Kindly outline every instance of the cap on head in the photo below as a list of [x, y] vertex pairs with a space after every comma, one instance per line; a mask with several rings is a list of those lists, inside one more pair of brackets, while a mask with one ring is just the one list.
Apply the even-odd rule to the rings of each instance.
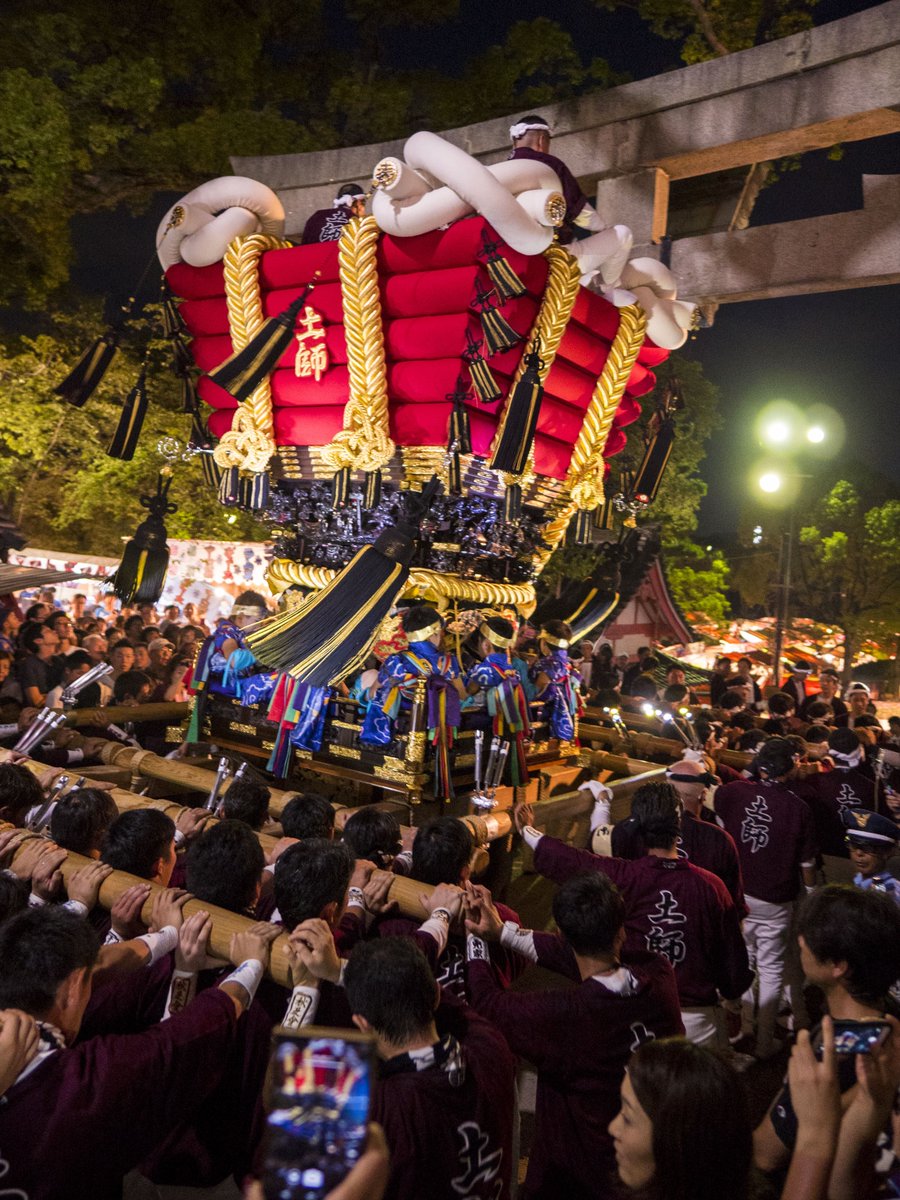
[[868, 810], [852, 808], [844, 810], [841, 819], [847, 833], [848, 840], [871, 844], [873, 849], [878, 846], [885, 847], [893, 847], [900, 838], [900, 832], [894, 822], [885, 816]]

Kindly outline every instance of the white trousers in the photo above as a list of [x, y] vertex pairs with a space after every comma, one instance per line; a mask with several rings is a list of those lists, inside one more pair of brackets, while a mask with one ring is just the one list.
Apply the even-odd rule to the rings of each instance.
[[697, 1045], [705, 1046], [712, 1050], [725, 1050], [729, 1047], [724, 1012], [719, 1005], [710, 1006], [683, 1008], [681, 1013], [687, 1039]]
[[774, 1032], [781, 996], [794, 902], [779, 904], [769, 902], [747, 895], [745, 897], [749, 912], [743, 923], [743, 934], [751, 967], [756, 972], [757, 994], [755, 1005], [752, 987], [744, 996], [744, 1028], [756, 1030], [756, 1054], [765, 1058], [774, 1051]]

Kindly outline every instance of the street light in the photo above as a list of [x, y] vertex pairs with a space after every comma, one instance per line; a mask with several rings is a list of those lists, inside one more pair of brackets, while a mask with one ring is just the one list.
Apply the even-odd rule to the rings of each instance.
[[806, 436], [808, 441], [815, 445], [821, 444], [826, 439], [826, 431], [819, 425], [812, 425], [807, 429]]
[[761, 490], [768, 494], [774, 494], [781, 490], [783, 484], [783, 480], [780, 474], [776, 471], [766, 471], [759, 477], [758, 484]]

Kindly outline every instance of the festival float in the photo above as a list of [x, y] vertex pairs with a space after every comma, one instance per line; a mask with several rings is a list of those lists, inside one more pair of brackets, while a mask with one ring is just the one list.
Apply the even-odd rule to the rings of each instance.
[[[298, 246], [285, 239], [282, 203], [268, 187], [240, 176], [211, 180], [175, 203], [160, 225], [156, 241], [168, 296], [163, 307], [193, 417], [193, 446], [222, 502], [263, 513], [275, 532], [267, 583], [280, 611], [267, 619], [259, 597], [235, 609], [235, 627], [207, 645], [194, 672], [198, 696], [189, 734], [255, 756], [281, 777], [296, 763], [417, 799], [472, 791], [488, 808], [491, 788], [507, 779], [495, 726], [464, 709], [451, 746], [443, 745], [429, 680], [417, 679], [382, 745], [361, 738], [366, 705], [347, 690], [375, 649], [379, 659], [407, 644], [395, 610], [426, 603], [456, 631], [474, 627], [466, 614], [568, 620], [576, 638], [594, 629], [619, 600], [619, 569], [634, 553], [634, 515], [652, 501], [671, 446], [678, 395], [668, 389], [647, 416], [646, 454], [636, 472], [611, 467], [656, 383], [654, 370], [688, 335], [694, 307], [678, 299], [673, 275], [656, 259], [629, 260], [632, 236], [622, 224], [562, 246], [557, 235], [566, 215], [560, 179], [543, 161], [517, 160], [486, 166], [433, 133], [421, 132], [407, 140], [403, 156], [372, 164], [371, 215], [348, 220], [338, 240]], [[534, 581], [566, 537], [597, 548], [597, 569], [538, 612]], [[134, 597], [158, 557], [168, 494], [164, 481], [119, 573], [119, 594]], [[576, 753], [576, 735], [562, 739], [533, 706], [525, 756], [529, 768]], [[133, 438], [135, 422], [125, 413], [112, 449]], [[76, 387], [86, 385], [84, 361], [74, 373]]]

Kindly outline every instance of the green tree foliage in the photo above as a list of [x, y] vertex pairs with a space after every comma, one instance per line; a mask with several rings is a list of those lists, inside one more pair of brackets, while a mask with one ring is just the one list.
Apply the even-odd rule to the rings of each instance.
[[848, 667], [861, 641], [868, 636], [897, 638], [900, 609], [900, 501], [893, 499], [868, 508], [856, 487], [841, 479], [815, 507], [810, 522], [801, 527], [798, 540], [800, 549], [797, 574], [792, 599], [793, 609], [839, 628], [845, 634], [845, 654]]
[[674, 599], [689, 618], [721, 623], [729, 616], [730, 610], [725, 594], [729, 581], [729, 566], [722, 552], [707, 552], [697, 545], [688, 541], [681, 541], [669, 547], [665, 557], [666, 577]]
[[811, 14], [819, 0], [594, 0], [599, 7], [611, 9], [619, 7], [634, 8], [657, 35], [680, 43], [682, 60], [688, 64], [722, 56], [799, 32], [812, 26]]
[[[23, 527], [32, 545], [116, 556], [146, 512], [140, 505], [140, 494], [154, 491], [157, 471], [164, 462], [156, 448], [161, 437], [174, 436], [186, 443], [190, 435], [190, 418], [179, 411], [180, 389], [165, 367], [164, 347], [152, 346], [151, 402], [135, 459], [128, 464], [107, 457], [105, 452], [117, 423], [122, 401], [134, 384], [139, 370], [139, 357], [127, 349], [120, 352], [103, 383], [84, 408], [76, 409], [50, 394], [72, 365], [73, 346], [87, 345], [96, 330], [99, 316], [85, 312], [62, 320], [58, 335], [24, 339], [12, 349], [0, 347], [0, 501]], [[242, 513], [233, 524], [203, 480], [198, 460], [177, 463], [170, 497], [180, 508], [166, 520], [170, 536], [260, 540], [267, 536], [264, 529]]]
[[603, 59], [584, 63], [572, 36], [548, 17], [512, 23], [502, 43], [472, 57], [457, 78], [424, 69], [392, 52], [392, 40], [414, 26], [441, 27], [459, 17], [459, 0], [337, 0], [326, 8], [317, 0], [190, 0], [157, 0], [153, 5], [109, 4], [101, 0], [13, 0], [4, 7], [3, 38], [0, 42], [0, 190], [6, 218], [0, 236], [5, 270], [0, 281], [0, 302], [41, 305], [66, 282], [72, 258], [69, 217], [124, 203], [139, 210], [158, 190], [186, 190], [211, 177], [229, 173], [229, 156], [279, 154], [400, 138], [421, 127], [447, 128], [572, 96], [616, 82]]

